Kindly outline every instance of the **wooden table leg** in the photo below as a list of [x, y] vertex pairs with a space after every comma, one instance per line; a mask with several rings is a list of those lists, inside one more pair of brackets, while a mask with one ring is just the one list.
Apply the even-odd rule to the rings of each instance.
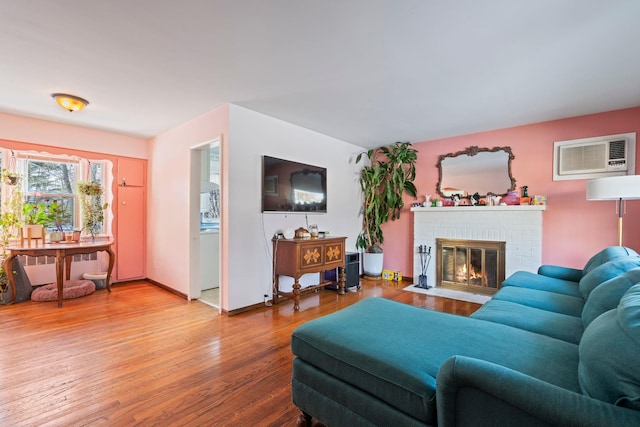
[[114, 264], [115, 257], [113, 251], [108, 247], [105, 249], [108, 254], [109, 258], [109, 262], [108, 269], [106, 277], [106, 281], [105, 285], [109, 293], [110, 291], [111, 293], [111, 288], [110, 284], [111, 276]]
[[15, 302], [17, 292], [16, 287], [15, 280], [12, 267], [13, 260], [16, 256], [15, 254], [11, 254], [4, 260], [4, 264], [3, 266], [5, 274], [12, 292], [12, 296], [9, 302], [11, 304]]
[[73, 257], [74, 256], [65, 256], [65, 276], [66, 280], [70, 280], [71, 264]]
[[63, 299], [63, 290], [65, 263], [66, 255], [62, 252], [56, 255], [56, 279], [58, 295], [58, 307], [61, 308]]

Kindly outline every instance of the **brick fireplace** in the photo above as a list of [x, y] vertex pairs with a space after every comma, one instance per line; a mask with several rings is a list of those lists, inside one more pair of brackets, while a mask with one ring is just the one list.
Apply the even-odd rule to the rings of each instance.
[[[421, 273], [420, 255], [418, 250], [419, 246], [431, 247], [434, 258], [426, 269], [429, 286], [441, 286], [436, 269], [437, 261], [437, 239], [446, 239], [455, 241], [466, 240], [501, 243], [504, 245], [503, 257], [504, 278], [519, 270], [536, 272], [542, 261], [542, 228], [543, 212], [547, 206], [522, 206], [415, 207], [411, 208], [414, 216], [414, 233], [413, 246], [414, 250], [413, 271], [414, 284], [418, 282], [418, 278]], [[492, 289], [485, 289], [482, 293], [491, 293]], [[450, 283], [444, 283], [445, 287], [449, 287]], [[492, 288], [488, 282], [486, 288]]]

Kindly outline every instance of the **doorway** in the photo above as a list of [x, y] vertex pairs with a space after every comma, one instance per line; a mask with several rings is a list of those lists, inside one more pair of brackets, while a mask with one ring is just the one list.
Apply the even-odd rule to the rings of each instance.
[[220, 266], [221, 177], [220, 170], [220, 138], [191, 147], [191, 183], [190, 206], [190, 228], [191, 242], [189, 300], [196, 299], [221, 311], [221, 295]]

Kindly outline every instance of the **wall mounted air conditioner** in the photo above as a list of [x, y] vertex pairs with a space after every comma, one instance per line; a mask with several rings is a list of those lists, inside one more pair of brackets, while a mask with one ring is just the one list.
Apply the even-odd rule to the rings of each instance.
[[635, 151], [636, 133], [631, 133], [554, 142], [554, 151], [553, 180], [590, 179], [600, 177], [624, 175], [635, 175]]

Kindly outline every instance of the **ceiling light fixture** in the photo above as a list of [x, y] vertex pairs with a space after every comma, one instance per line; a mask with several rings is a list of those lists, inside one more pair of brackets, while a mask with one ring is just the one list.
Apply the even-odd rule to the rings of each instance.
[[85, 99], [72, 95], [60, 93], [54, 93], [51, 95], [61, 107], [70, 112], [81, 111], [89, 102]]

